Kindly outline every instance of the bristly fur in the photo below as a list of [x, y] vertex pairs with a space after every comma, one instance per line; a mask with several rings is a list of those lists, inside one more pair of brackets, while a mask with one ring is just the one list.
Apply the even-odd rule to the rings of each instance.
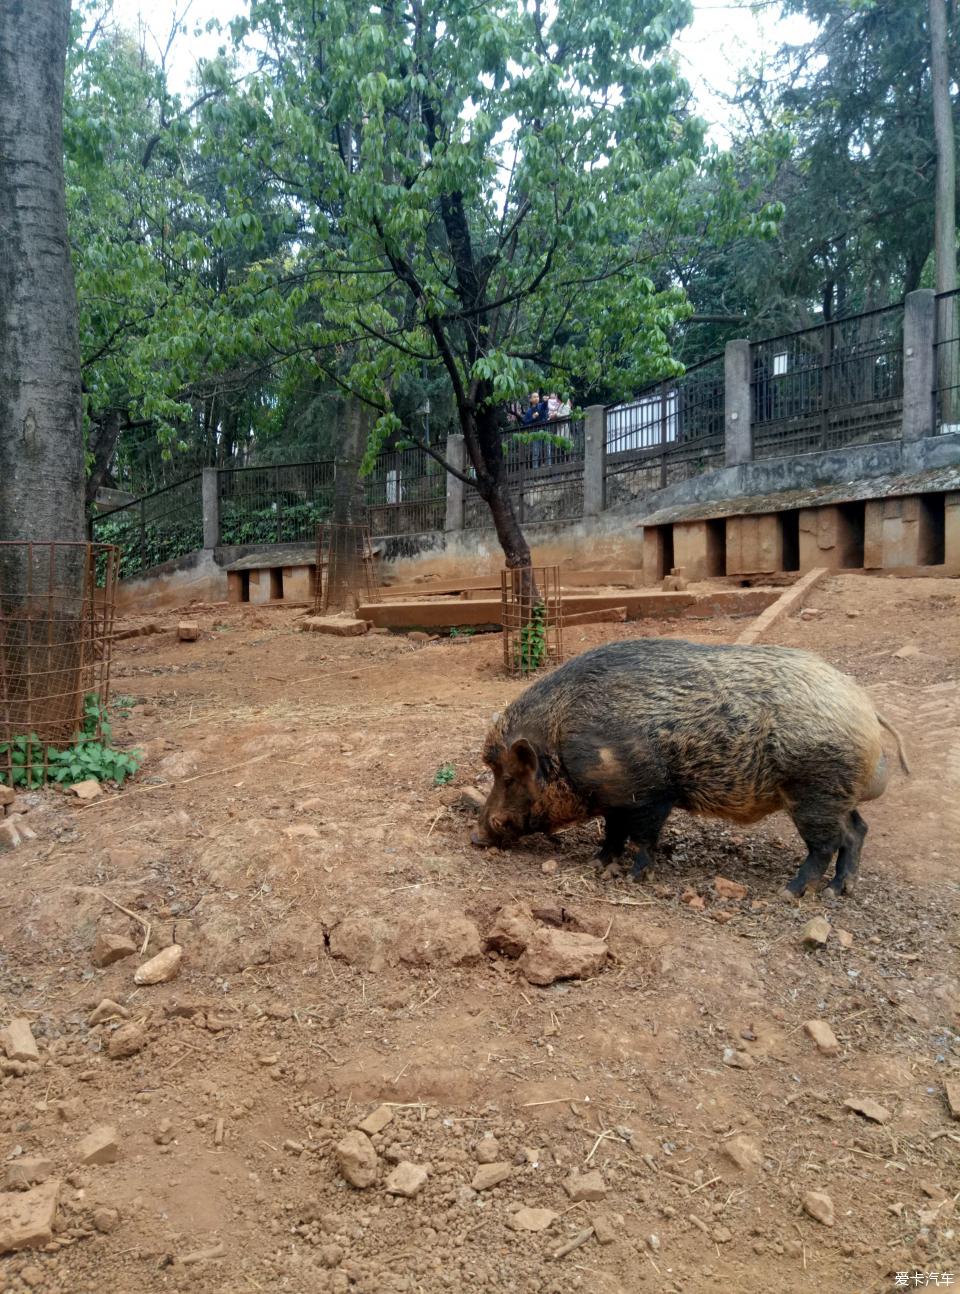
[[[867, 695], [856, 682], [811, 653], [787, 648], [712, 646], [653, 639], [612, 643], [580, 655], [530, 687], [499, 716], [487, 735], [483, 756], [495, 773], [495, 786], [481, 820], [481, 833], [511, 837], [544, 825], [558, 827], [557, 811], [568, 821], [604, 815], [610, 833], [611, 819], [630, 819], [629, 836], [642, 845], [644, 835], [655, 837], [672, 807], [749, 824], [781, 808], [791, 814], [808, 845], [838, 850], [857, 824], [846, 821], [858, 804], [882, 794], [889, 774], [881, 743], [881, 724]], [[899, 735], [895, 734], [902, 766], [908, 768]], [[532, 752], [517, 762], [518, 744]]]

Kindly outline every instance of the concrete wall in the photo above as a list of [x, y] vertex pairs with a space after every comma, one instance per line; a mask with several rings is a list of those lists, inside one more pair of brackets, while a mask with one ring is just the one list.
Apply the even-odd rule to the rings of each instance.
[[201, 550], [158, 566], [143, 576], [124, 580], [117, 587], [117, 614], [132, 615], [184, 605], [193, 601], [222, 601], [227, 599], [227, 573], [216, 561], [212, 551]]

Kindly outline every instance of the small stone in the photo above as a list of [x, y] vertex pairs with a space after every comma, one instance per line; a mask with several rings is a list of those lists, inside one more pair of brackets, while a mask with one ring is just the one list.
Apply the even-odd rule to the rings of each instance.
[[541, 873], [548, 876], [553, 875], [558, 871], [558, 861], [552, 858], [544, 861], [541, 865]]
[[385, 1183], [385, 1188], [388, 1193], [408, 1198], [412, 1198], [418, 1194], [428, 1179], [428, 1171], [425, 1166], [406, 1161], [401, 1161], [388, 1176]]
[[167, 982], [175, 978], [179, 973], [183, 952], [182, 947], [178, 944], [171, 944], [155, 956], [138, 967], [134, 975], [135, 982], [139, 985], [154, 985]]
[[143, 1025], [137, 1022], [132, 1022], [122, 1026], [110, 1036], [107, 1046], [107, 1055], [114, 1060], [127, 1058], [141, 1051], [148, 1041], [148, 1034]]
[[358, 1189], [366, 1189], [376, 1181], [379, 1161], [376, 1151], [367, 1136], [358, 1130], [349, 1133], [336, 1145], [335, 1152], [340, 1173], [348, 1183]]
[[119, 1146], [116, 1127], [108, 1125], [103, 1125], [95, 1128], [77, 1144], [76, 1155], [82, 1163], [90, 1165], [113, 1163], [119, 1158]]
[[722, 1061], [726, 1066], [742, 1069], [754, 1068], [755, 1063], [753, 1058], [749, 1053], [730, 1047], [724, 1049], [722, 1056]]
[[954, 1119], [960, 1119], [960, 1080], [946, 1080], [944, 1083], [944, 1089], [949, 1109], [951, 1114]]
[[198, 640], [200, 631], [198, 622], [183, 621], [178, 623], [177, 632], [178, 641], [185, 642], [193, 642]]
[[602, 1247], [614, 1243], [617, 1238], [617, 1233], [610, 1215], [603, 1213], [595, 1213], [590, 1218], [597, 1241]]
[[832, 1057], [838, 1055], [841, 1049], [838, 1041], [831, 1027], [827, 1022], [820, 1020], [810, 1020], [804, 1023], [804, 1030], [815, 1043], [821, 1054]]
[[20, 1279], [30, 1288], [35, 1288], [45, 1283], [46, 1277], [43, 1269], [35, 1264], [29, 1264], [22, 1269], [20, 1273]]
[[521, 972], [530, 983], [543, 987], [561, 979], [582, 979], [598, 973], [605, 965], [608, 955], [608, 947], [602, 940], [592, 935], [553, 928], [538, 928], [530, 939], [519, 963]]
[[305, 1150], [305, 1146], [302, 1142], [288, 1138], [283, 1143], [282, 1148], [289, 1153], [297, 1155], [303, 1154]]
[[6, 1168], [4, 1185], [6, 1190], [26, 1190], [45, 1181], [53, 1171], [52, 1161], [41, 1157], [22, 1157], [6, 1163]]
[[834, 1225], [835, 1218], [833, 1202], [830, 1196], [823, 1192], [809, 1191], [804, 1194], [802, 1203], [804, 1211], [810, 1216], [824, 1225], [830, 1227]]
[[364, 620], [315, 616], [305, 616], [300, 623], [300, 629], [304, 631], [343, 637], [361, 636], [367, 633], [370, 627], [369, 621]]
[[39, 1062], [39, 1052], [31, 1030], [30, 1021], [24, 1017], [15, 1017], [7, 1027], [0, 1032], [0, 1044], [10, 1060], [25, 1062]]
[[71, 1097], [57, 1100], [53, 1102], [53, 1107], [59, 1119], [64, 1122], [69, 1122], [75, 1120], [79, 1115], [81, 1111], [81, 1102], [79, 1097]]
[[739, 1135], [723, 1143], [722, 1149], [723, 1153], [735, 1166], [743, 1171], [750, 1171], [761, 1166], [763, 1159], [762, 1152], [753, 1140], [744, 1135]]
[[724, 1244], [729, 1243], [733, 1240], [733, 1235], [731, 1231], [728, 1227], [722, 1225], [715, 1228], [712, 1233], [713, 1240], [718, 1244]]
[[391, 1107], [385, 1104], [378, 1107], [362, 1121], [358, 1125], [358, 1129], [369, 1136], [376, 1135], [392, 1122], [394, 1116]]
[[326, 801], [321, 797], [310, 797], [296, 804], [295, 810], [298, 814], [322, 812], [326, 807]]
[[452, 806], [467, 811], [478, 812], [485, 806], [487, 797], [483, 792], [474, 787], [466, 787], [459, 790]]
[[555, 1211], [546, 1208], [522, 1207], [512, 1214], [508, 1221], [508, 1225], [515, 1231], [539, 1232], [547, 1229], [559, 1216]]
[[871, 1098], [854, 1098], [844, 1100], [844, 1107], [861, 1115], [871, 1121], [881, 1124], [888, 1122], [891, 1117], [891, 1112]]
[[691, 889], [687, 889], [680, 895], [680, 902], [694, 911], [701, 911], [705, 909], [705, 899], [695, 891]]
[[512, 1172], [512, 1166], [506, 1162], [498, 1162], [481, 1165], [474, 1176], [471, 1186], [474, 1191], [482, 1191], [490, 1189], [509, 1178]]
[[809, 607], [805, 607], [800, 612], [800, 619], [804, 621], [811, 621], [816, 619], [822, 615], [823, 611], [820, 609]]
[[607, 1187], [599, 1171], [594, 1170], [586, 1174], [574, 1173], [563, 1182], [563, 1187], [572, 1202], [591, 1202], [603, 1200], [607, 1194]]
[[0, 807], [6, 808], [14, 803], [16, 799], [16, 793], [12, 787], [0, 784]]
[[168, 1118], [164, 1118], [158, 1126], [157, 1130], [154, 1134], [154, 1142], [158, 1145], [168, 1145], [174, 1140], [175, 1134], [173, 1128], [172, 1121]]
[[61, 1182], [56, 1178], [23, 1193], [11, 1193], [0, 1196], [0, 1254], [29, 1248], [34, 1249], [42, 1248], [51, 1243]]
[[96, 1230], [103, 1234], [109, 1234], [114, 1231], [119, 1224], [120, 1218], [118, 1210], [106, 1207], [100, 1207], [93, 1212], [92, 1221]]
[[129, 937], [109, 932], [99, 932], [96, 938], [91, 953], [92, 964], [99, 968], [104, 968], [137, 952], [137, 945]]
[[846, 617], [852, 619], [861, 617], [862, 612], [857, 609], [848, 609], [846, 612]]
[[113, 1019], [125, 1019], [129, 1017], [129, 1013], [126, 1008], [110, 999], [103, 999], [89, 1016], [87, 1023], [90, 1028]]
[[822, 947], [826, 945], [831, 931], [830, 923], [823, 916], [817, 916], [808, 921], [802, 932], [802, 941], [805, 945], [813, 947]]
[[718, 897], [734, 900], [742, 900], [748, 895], [748, 888], [744, 885], [721, 876], [716, 876], [713, 882], [714, 890]]
[[101, 784], [96, 779], [90, 778], [71, 784], [68, 791], [81, 800], [89, 802], [100, 797], [104, 793]]
[[893, 653], [894, 658], [905, 659], [913, 657], [920, 654], [920, 648], [915, 644], [907, 644], [902, 647]]
[[498, 1158], [500, 1148], [498, 1140], [494, 1137], [489, 1135], [482, 1138], [477, 1144], [475, 1151], [475, 1156], [478, 1163], [483, 1164], [490, 1164], [495, 1162]]
[[661, 1248], [661, 1242], [659, 1237], [655, 1234], [651, 1234], [646, 1237], [645, 1242], [648, 1248], [653, 1252], [659, 1252]]
[[835, 932], [838, 940], [842, 948], [848, 949], [852, 947], [854, 942], [854, 937], [852, 933], [846, 930], [837, 927]]

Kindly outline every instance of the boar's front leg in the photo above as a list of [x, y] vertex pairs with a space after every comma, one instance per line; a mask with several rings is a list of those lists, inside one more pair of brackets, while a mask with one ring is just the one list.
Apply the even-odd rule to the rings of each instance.
[[596, 861], [604, 865], [609, 865], [619, 859], [624, 852], [630, 832], [630, 819], [628, 814], [622, 810], [610, 809], [604, 815], [605, 832], [603, 842]]
[[673, 798], [665, 796], [630, 807], [628, 817], [628, 830], [630, 838], [637, 847], [632, 864], [631, 875], [634, 880], [643, 880], [652, 865], [652, 854], [655, 849], [663, 827], [675, 803]]

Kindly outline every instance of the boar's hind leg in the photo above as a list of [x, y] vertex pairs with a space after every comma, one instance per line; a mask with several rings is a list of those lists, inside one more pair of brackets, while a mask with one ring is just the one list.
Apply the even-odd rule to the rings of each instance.
[[838, 855], [835, 875], [829, 883], [827, 888], [837, 895], [853, 893], [859, 873], [860, 856], [864, 840], [868, 830], [867, 824], [858, 811], [853, 808], [848, 816], [844, 830], [843, 841]]
[[846, 823], [849, 809], [829, 801], [809, 799], [794, 810], [792, 816], [797, 829], [808, 849], [808, 854], [795, 876], [785, 888], [792, 897], [801, 898], [810, 885], [818, 885], [846, 838]]

